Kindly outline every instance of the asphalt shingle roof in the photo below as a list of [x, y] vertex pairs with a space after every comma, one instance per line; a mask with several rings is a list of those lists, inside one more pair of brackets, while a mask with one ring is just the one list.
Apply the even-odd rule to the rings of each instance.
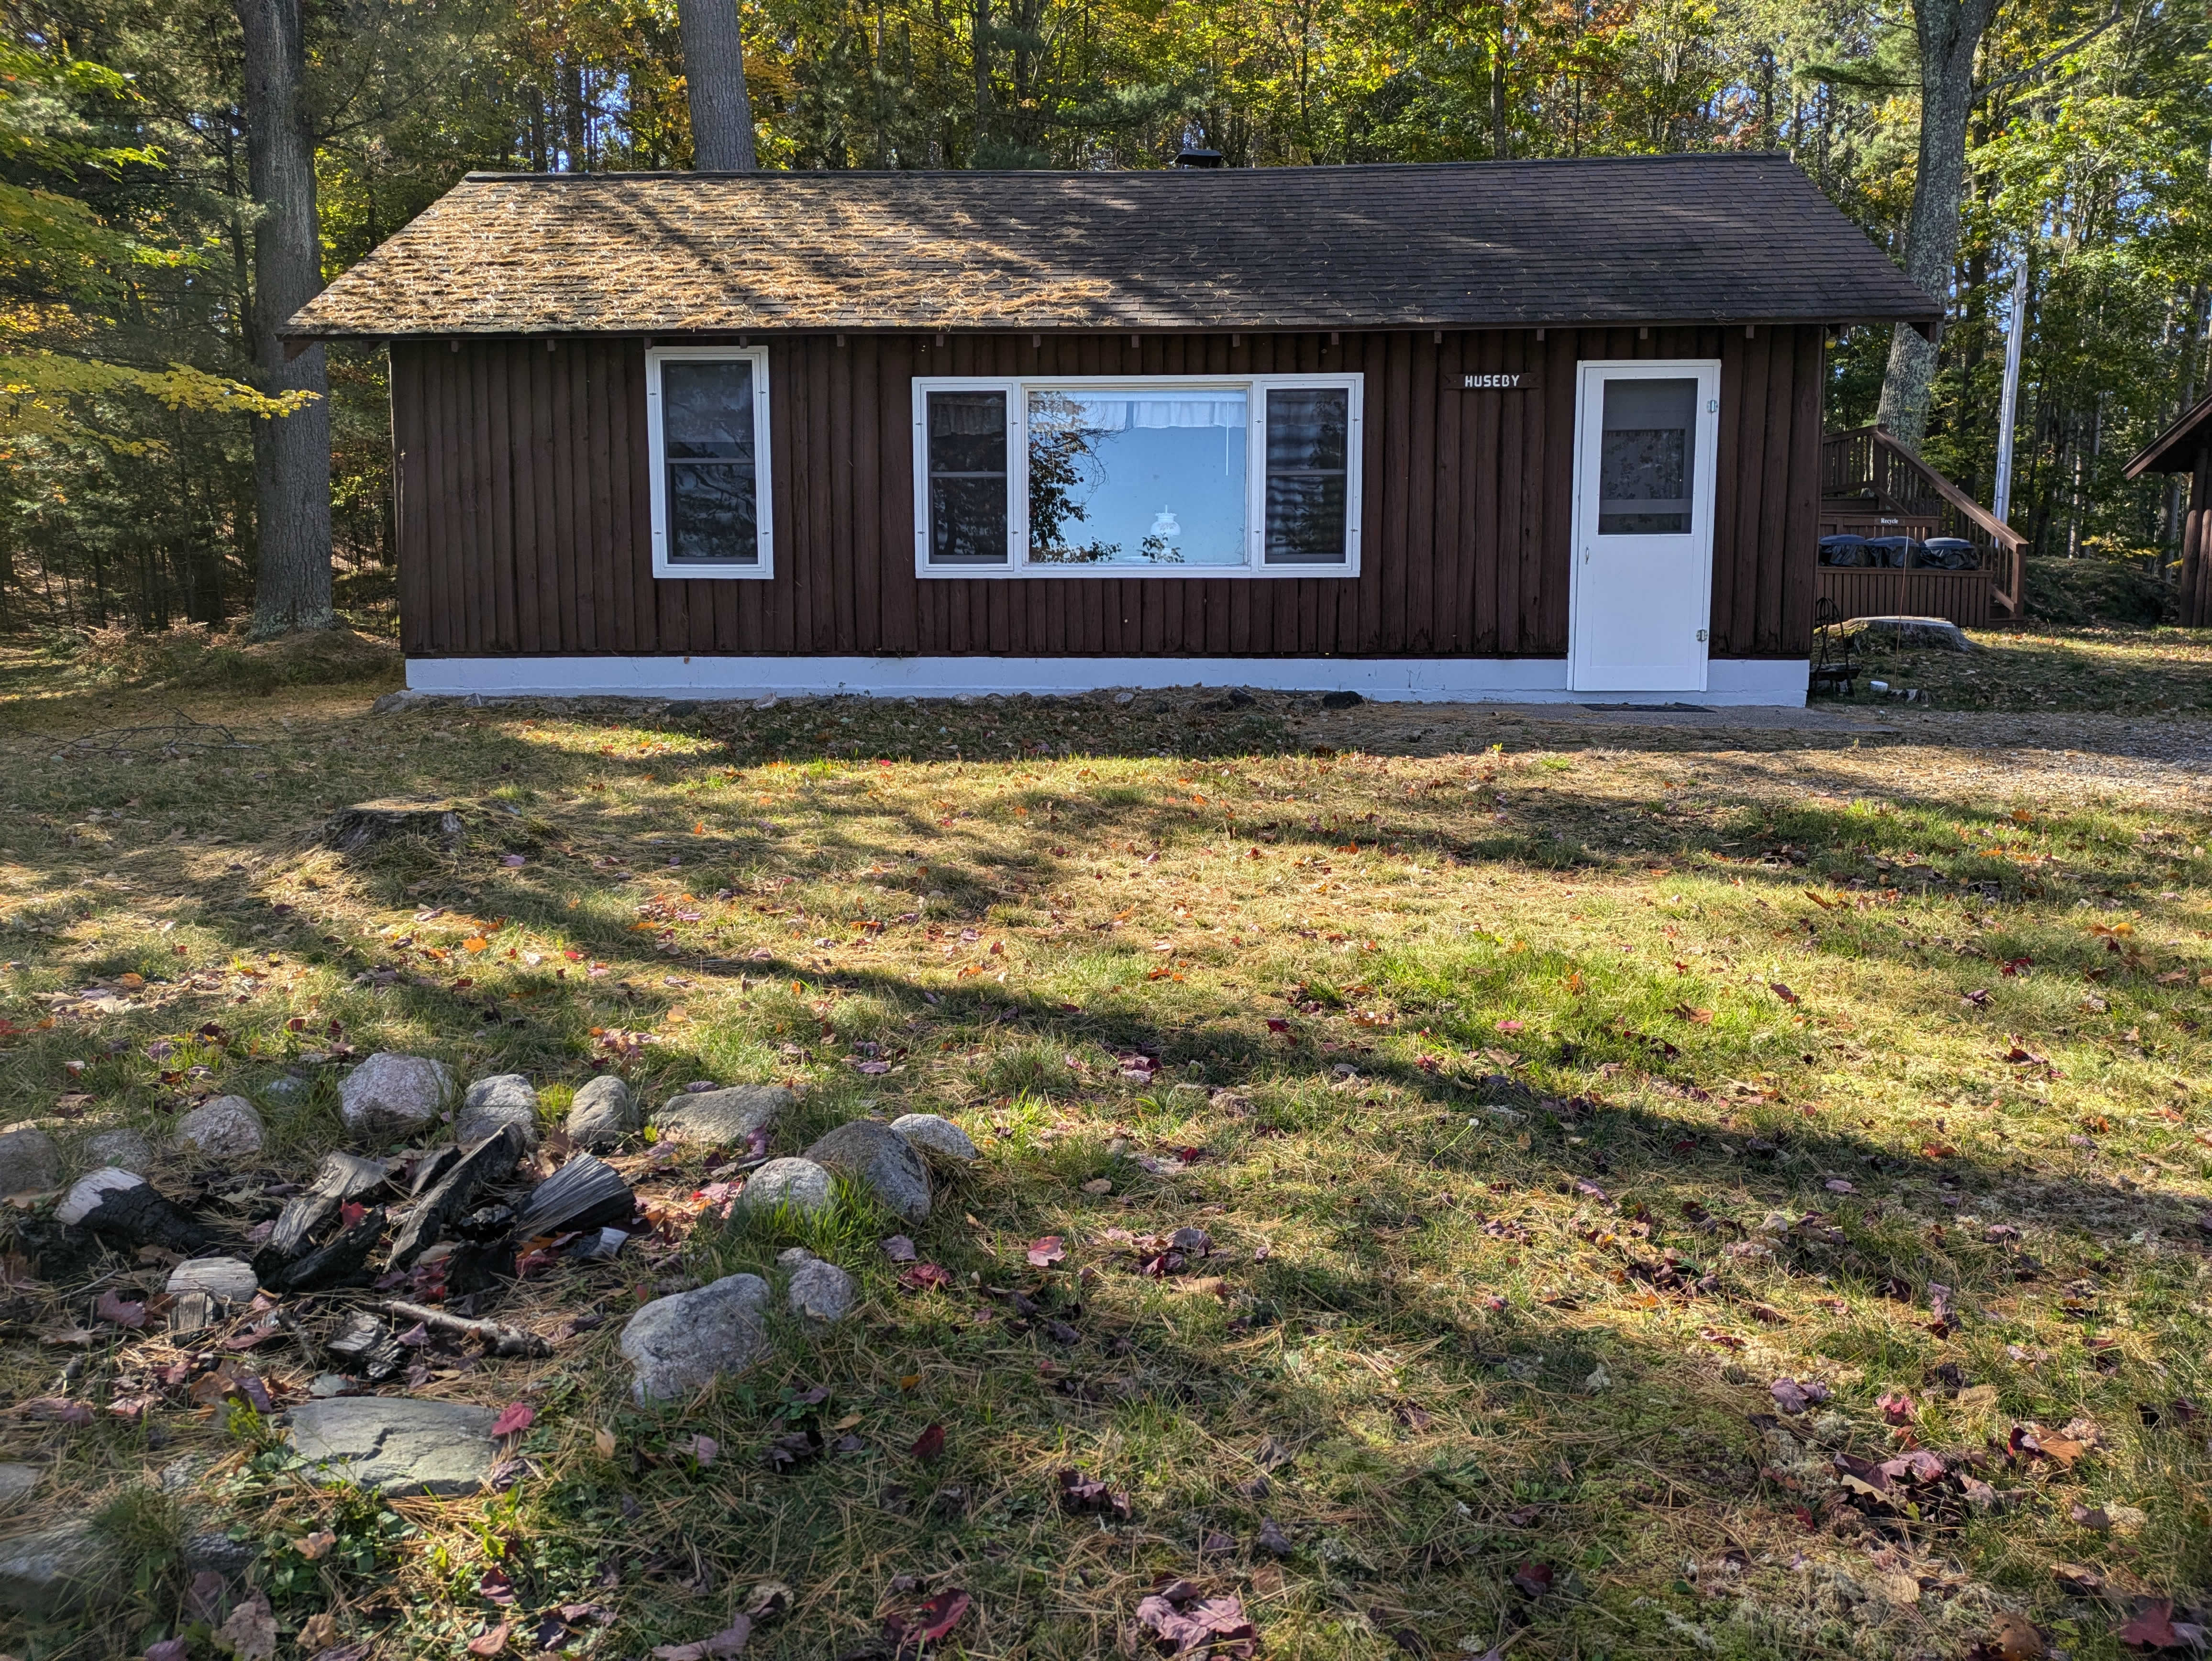
[[1249, 330], [1635, 323], [1935, 320], [1942, 313], [1783, 155], [1770, 153], [1376, 167], [1066, 173], [1038, 172], [473, 174], [296, 313], [287, 332], [303, 337], [767, 331], [788, 328]]

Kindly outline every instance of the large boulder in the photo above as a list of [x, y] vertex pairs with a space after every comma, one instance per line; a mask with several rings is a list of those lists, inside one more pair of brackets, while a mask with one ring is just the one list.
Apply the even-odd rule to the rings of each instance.
[[117, 1546], [87, 1520], [77, 1519], [44, 1530], [0, 1542], [0, 1609], [39, 1616], [66, 1615], [82, 1609], [96, 1597], [110, 1596], [123, 1564]]
[[949, 1165], [963, 1165], [974, 1163], [979, 1156], [978, 1149], [968, 1135], [952, 1122], [935, 1114], [911, 1113], [891, 1121], [890, 1129], [907, 1139], [931, 1163]]
[[434, 1059], [390, 1052], [379, 1052], [368, 1057], [340, 1082], [340, 1112], [346, 1127], [358, 1136], [376, 1137], [411, 1131], [435, 1121], [458, 1092], [453, 1070]]
[[538, 1141], [538, 1098], [537, 1090], [525, 1075], [511, 1074], [480, 1079], [468, 1086], [455, 1126], [455, 1139], [464, 1149], [489, 1140], [511, 1123], [520, 1131], [526, 1149], [536, 1147]]
[[265, 1142], [265, 1129], [258, 1111], [246, 1097], [228, 1094], [210, 1100], [179, 1117], [175, 1128], [179, 1139], [206, 1157], [219, 1159], [240, 1159], [260, 1153]]
[[787, 1206], [801, 1214], [812, 1215], [829, 1209], [832, 1197], [832, 1179], [829, 1170], [807, 1159], [787, 1157], [768, 1161], [749, 1176], [739, 1196], [739, 1203], [749, 1211]]
[[619, 1339], [619, 1350], [635, 1366], [634, 1398], [640, 1403], [680, 1399], [691, 1395], [720, 1374], [744, 1372], [771, 1353], [764, 1317], [771, 1291], [759, 1276], [740, 1274], [644, 1305], [628, 1322]]
[[0, 1197], [9, 1194], [47, 1191], [61, 1186], [62, 1165], [59, 1153], [50, 1135], [36, 1127], [23, 1127], [0, 1133]]
[[387, 1495], [452, 1495], [475, 1493], [488, 1477], [497, 1450], [489, 1432], [498, 1415], [495, 1409], [453, 1402], [398, 1397], [340, 1396], [301, 1402], [289, 1410], [287, 1436], [305, 1463]]
[[592, 1152], [605, 1152], [615, 1147], [638, 1126], [635, 1098], [628, 1084], [617, 1075], [608, 1074], [593, 1078], [575, 1091], [566, 1122], [567, 1134], [580, 1147]]
[[711, 1091], [678, 1093], [662, 1105], [654, 1123], [663, 1139], [731, 1147], [744, 1147], [757, 1132], [767, 1131], [796, 1099], [792, 1091], [779, 1086], [742, 1086]]
[[864, 1182], [888, 1208], [910, 1224], [924, 1221], [931, 1212], [932, 1189], [927, 1165], [912, 1144], [888, 1124], [865, 1119], [854, 1121], [829, 1132], [805, 1152], [805, 1158], [831, 1171], [841, 1171]]

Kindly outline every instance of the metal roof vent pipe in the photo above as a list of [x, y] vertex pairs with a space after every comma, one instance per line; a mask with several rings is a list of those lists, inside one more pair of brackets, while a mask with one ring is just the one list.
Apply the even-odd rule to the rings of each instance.
[[1185, 147], [1179, 152], [1173, 165], [1181, 168], [1220, 168], [1224, 165], [1222, 153], [1218, 150]]

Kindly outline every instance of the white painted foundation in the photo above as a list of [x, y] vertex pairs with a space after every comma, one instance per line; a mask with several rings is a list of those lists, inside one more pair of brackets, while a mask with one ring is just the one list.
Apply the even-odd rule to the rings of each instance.
[[812, 696], [945, 697], [1015, 694], [1066, 695], [1109, 689], [1228, 688], [1318, 693], [1348, 689], [1375, 701], [1803, 707], [1809, 666], [1804, 660], [1712, 660], [1705, 691], [1571, 691], [1565, 659], [879, 656], [520, 656], [409, 659], [406, 668], [410, 691], [432, 697], [626, 697], [710, 700]]

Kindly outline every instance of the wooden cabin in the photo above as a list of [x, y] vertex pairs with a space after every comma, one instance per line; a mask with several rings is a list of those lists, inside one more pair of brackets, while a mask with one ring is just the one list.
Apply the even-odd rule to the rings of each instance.
[[2185, 473], [2189, 479], [2179, 587], [2179, 623], [2188, 628], [2212, 628], [2212, 550], [2206, 544], [2212, 533], [2212, 397], [2208, 397], [2186, 412], [2128, 463], [2123, 476], [2131, 481], [2148, 473]]
[[636, 693], [693, 698], [805, 692], [934, 695], [1201, 684], [1357, 691], [1375, 697], [1798, 704], [1805, 697], [1817, 569], [1825, 343], [1844, 323], [1935, 325], [1941, 313], [1783, 156], [1753, 154], [1479, 164], [1158, 172], [472, 175], [293, 318], [292, 338], [367, 338], [389, 345], [402, 626], [410, 686], [444, 694]]
[[[2023, 615], [2023, 560], [2026, 539], [1877, 424], [1830, 434], [1823, 441], [1818, 596], [1834, 602], [1843, 618], [1910, 616], [1945, 618], [1964, 627], [1982, 627], [1996, 618], [2015, 619]], [[1933, 538], [1964, 549], [1971, 563], [1953, 560], [1949, 569], [1910, 555], [1880, 566], [1835, 564], [1829, 558], [1831, 538], [1927, 545]]]

